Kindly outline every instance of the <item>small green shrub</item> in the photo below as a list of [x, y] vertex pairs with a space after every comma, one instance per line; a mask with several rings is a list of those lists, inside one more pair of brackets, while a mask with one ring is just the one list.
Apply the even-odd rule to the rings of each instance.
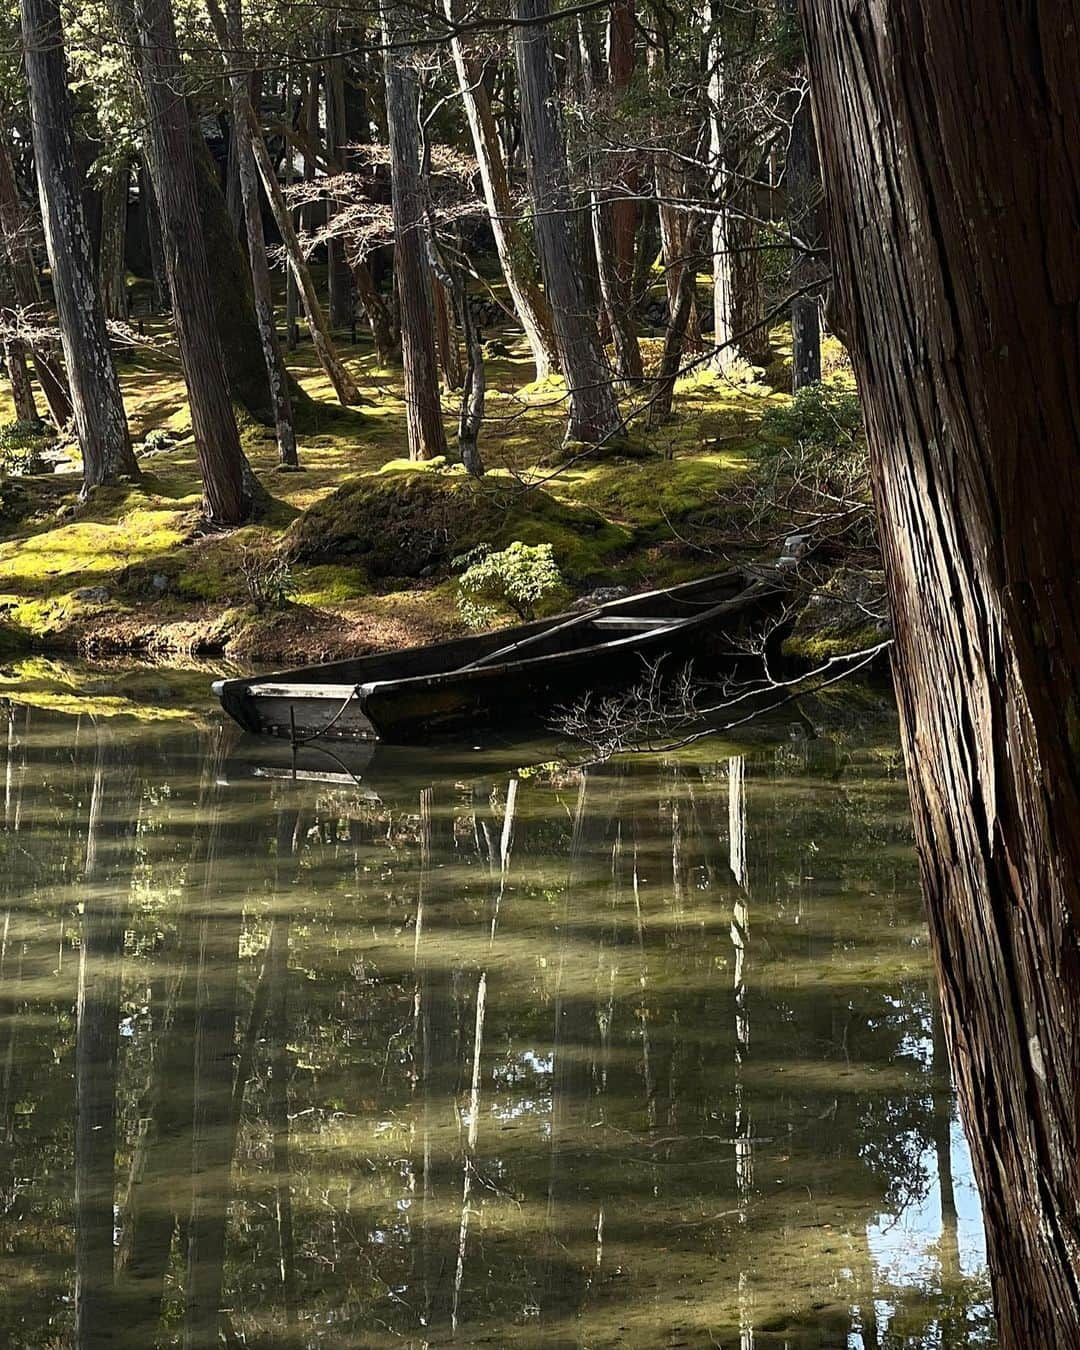
[[562, 579], [550, 544], [528, 545], [517, 540], [500, 552], [491, 552], [490, 546], [482, 545], [453, 561], [464, 570], [459, 579], [458, 607], [464, 620], [470, 627], [479, 628], [489, 624], [496, 615], [499, 603], [508, 606], [524, 622], [534, 619], [537, 603], [561, 588]]
[[286, 609], [298, 595], [298, 586], [292, 570], [292, 560], [287, 556], [249, 548], [244, 550], [240, 565], [250, 599], [259, 611]]
[[769, 408], [762, 417], [761, 429], [767, 435], [791, 442], [805, 450], [834, 451], [854, 448], [863, 440], [863, 421], [858, 397], [855, 393], [832, 384], [818, 382], [802, 387], [788, 405]]
[[43, 454], [51, 439], [39, 424], [22, 421], [14, 421], [0, 425], [0, 471], [16, 476], [41, 473], [48, 470]]

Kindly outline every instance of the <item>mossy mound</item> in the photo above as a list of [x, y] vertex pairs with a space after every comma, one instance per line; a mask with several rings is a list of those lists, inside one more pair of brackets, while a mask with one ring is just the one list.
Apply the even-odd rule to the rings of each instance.
[[285, 546], [299, 560], [312, 563], [340, 563], [351, 559], [362, 564], [370, 578], [434, 576], [447, 570], [453, 558], [484, 542], [500, 549], [517, 539], [528, 544], [550, 543], [561, 571], [571, 582], [584, 584], [603, 581], [613, 561], [631, 545], [630, 532], [607, 521], [590, 507], [560, 502], [542, 489], [526, 489], [508, 475], [492, 474], [479, 482], [453, 469], [394, 466], [380, 473], [356, 477], [303, 513], [287, 531]]

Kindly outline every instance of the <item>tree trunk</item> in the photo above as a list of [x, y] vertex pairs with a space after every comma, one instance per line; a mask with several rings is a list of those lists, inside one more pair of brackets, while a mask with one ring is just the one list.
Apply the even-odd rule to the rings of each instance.
[[725, 122], [725, 56], [719, 31], [723, 8], [721, 0], [709, 0], [710, 41], [708, 48], [708, 82], [710, 190], [716, 205], [711, 234], [713, 287], [713, 343], [712, 368], [721, 375], [728, 375], [738, 360], [737, 336], [739, 331], [736, 313], [734, 263], [737, 242], [735, 225], [730, 208], [730, 190], [726, 144], [728, 129]]
[[102, 193], [102, 226], [99, 253], [99, 281], [106, 318], [112, 320], [127, 320], [128, 304], [125, 265], [125, 253], [128, 195], [130, 172], [125, 165], [109, 176]]
[[760, 264], [759, 232], [756, 223], [742, 213], [750, 206], [744, 186], [737, 194], [738, 213], [732, 223], [734, 228], [734, 251], [732, 255], [732, 278], [734, 323], [740, 349], [749, 362], [760, 365], [767, 364], [771, 356]]
[[[638, 162], [630, 156], [622, 164], [618, 187], [622, 198], [609, 204], [614, 267], [623, 308], [630, 309], [632, 302], [631, 286], [634, 270], [636, 236], [641, 212], [640, 203], [634, 198], [641, 188]], [[636, 64], [636, 27], [635, 0], [612, 0], [609, 14], [607, 47], [609, 83], [618, 106], [633, 78]]]
[[584, 292], [584, 269], [557, 99], [548, 32], [549, 0], [514, 0], [516, 60], [527, 161], [527, 175], [535, 213], [535, 232], [546, 292], [552, 307], [556, 341], [569, 395], [569, 414], [566, 438], [569, 442], [597, 443], [619, 432], [622, 424], [610, 372]]
[[61, 332], [86, 488], [126, 476], [139, 477], [112, 356], [75, 171], [63, 36], [57, 0], [20, 0], [24, 58], [30, 99], [33, 142], [43, 223]]
[[[649, 426], [655, 428], [671, 414], [675, 386], [681, 366], [688, 325], [695, 298], [695, 274], [693, 268], [684, 266], [681, 271], [678, 298], [669, 320], [655, 393], [653, 394], [649, 414]], [[688, 247], [695, 247], [695, 232], [691, 230], [685, 240]]]
[[[27, 363], [27, 351], [25, 342], [12, 331], [17, 327], [17, 315], [9, 304], [0, 311], [0, 322], [9, 329], [2, 341], [3, 358], [11, 388], [16, 420], [26, 423], [38, 424], [39, 419]], [[3, 298], [10, 302], [10, 293]]]
[[792, 291], [791, 318], [793, 351], [792, 368], [792, 392], [821, 379], [821, 339], [820, 308], [825, 269], [819, 259], [824, 230], [823, 195], [814, 137], [810, 102], [808, 94], [802, 100], [794, 115], [784, 177], [789, 225], [792, 233], [806, 247], [794, 246], [790, 277]]
[[149, 169], [144, 155], [138, 165], [138, 192], [143, 201], [143, 214], [146, 226], [148, 248], [151, 264], [154, 288], [154, 307], [157, 313], [166, 313], [170, 307], [170, 300], [167, 275], [163, 249], [160, 216]]
[[375, 284], [369, 266], [362, 261], [355, 264], [353, 271], [356, 293], [367, 318], [380, 365], [387, 366], [399, 362], [401, 358], [400, 337], [395, 331], [390, 309]]
[[342, 404], [346, 406], [357, 404], [362, 400], [355, 383], [342, 362], [331, 337], [319, 299], [288, 208], [286, 204], [260, 128], [249, 105], [248, 114], [252, 148], [257, 168], [299, 289], [316, 353]]
[[280, 466], [292, 468], [299, 466], [287, 371], [277, 334], [271, 281], [265, 245], [257, 170], [252, 149], [248, 113], [251, 103], [248, 75], [238, 66], [242, 60], [246, 65], [247, 51], [239, 0], [227, 0], [224, 16], [216, 0], [207, 0], [207, 8], [224, 54], [231, 54], [231, 86], [234, 128], [233, 143], [240, 183], [240, 193], [258, 328], [272, 403]]
[[143, 85], [148, 111], [147, 153], [162, 221], [163, 240], [178, 344], [189, 397], [193, 430], [204, 489], [204, 508], [211, 522], [236, 525], [249, 515], [254, 500], [254, 481], [241, 447], [226, 376], [222, 349], [215, 323], [206, 250], [200, 221], [190, 122], [182, 89], [183, 83], [170, 0], [135, 0]]
[[[461, 39], [454, 37], [451, 46], [459, 87], [468, 120], [492, 233], [507, 287], [533, 356], [537, 380], [545, 379], [558, 364], [551, 308], [533, 273], [527, 245], [516, 221], [509, 183], [487, 90], [482, 81], [478, 64], [467, 57]], [[457, 8], [453, 0], [443, 0], [447, 18], [453, 23]]]
[[[599, 185], [602, 172], [594, 156], [588, 154], [591, 206], [590, 217], [591, 233], [604, 325], [614, 346], [616, 371], [620, 379], [628, 383], [638, 383], [643, 379], [644, 371], [636, 330], [627, 303], [627, 289], [615, 253], [615, 205], [626, 206], [626, 202], [609, 202]], [[587, 96], [593, 92], [592, 66], [583, 16], [578, 17], [579, 45], [582, 55], [584, 89]], [[625, 189], [616, 184], [616, 195]]]
[[[299, 342], [298, 316], [299, 312], [299, 297], [295, 274], [288, 264], [285, 269], [286, 275], [286, 347], [288, 351], [295, 351]], [[293, 182], [294, 172], [295, 150], [291, 143], [286, 140], [284, 175], [286, 192]], [[287, 73], [285, 88], [285, 113], [289, 116], [289, 100], [291, 85]], [[295, 231], [299, 228], [300, 216], [299, 211], [295, 209], [290, 212], [290, 219]]]
[[1075, 1350], [1080, 1344], [1080, 1241], [1077, 1090], [1080, 1076], [1080, 645], [1077, 424], [1080, 366], [1076, 337], [1080, 98], [1074, 59], [1079, 1], [1014, 6], [928, 0], [802, 0], [819, 143], [830, 203], [833, 264], [865, 410], [896, 642], [895, 673], [920, 859], [952, 1063], [983, 1201], [994, 1294], [1003, 1350]]
[[[398, 45], [384, 55], [384, 70], [392, 182], [392, 197], [395, 243], [395, 281], [399, 308], [409, 451], [411, 459], [426, 460], [446, 453], [446, 445], [439, 394], [432, 297], [432, 277], [426, 260], [424, 241], [425, 219], [424, 197], [420, 180], [416, 85], [410, 48]], [[396, 0], [384, 1], [381, 9], [385, 42], [399, 44], [409, 36], [411, 22]]]
[[[347, 172], [352, 166], [352, 158], [346, 147], [349, 141], [346, 123], [344, 76], [344, 57], [334, 56], [325, 62], [323, 67], [326, 96], [326, 142], [329, 153], [341, 162]], [[354, 319], [354, 294], [352, 277], [345, 253], [345, 241], [338, 236], [328, 241], [329, 320], [332, 327], [349, 329]], [[333, 213], [333, 203], [327, 203], [328, 216]]]
[[[28, 246], [25, 213], [18, 195], [6, 129], [0, 120], [0, 223], [16, 306], [30, 314], [41, 310], [41, 294], [36, 269]], [[38, 379], [56, 429], [63, 432], [72, 418], [72, 404], [62, 369], [51, 344], [37, 343], [29, 350]]]

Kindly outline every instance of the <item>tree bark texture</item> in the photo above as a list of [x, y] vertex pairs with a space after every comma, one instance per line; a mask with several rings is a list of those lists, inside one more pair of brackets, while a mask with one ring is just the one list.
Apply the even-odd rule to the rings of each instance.
[[[470, 129], [490, 224], [501, 266], [512, 301], [532, 353], [537, 380], [544, 380], [559, 365], [550, 305], [536, 279], [528, 246], [514, 217], [514, 206], [489, 96], [478, 63], [469, 58], [460, 37], [453, 37], [451, 47], [460, 91]], [[455, 0], [443, 0], [447, 19], [454, 22], [457, 11]]]
[[162, 240], [160, 216], [148, 165], [145, 156], [140, 161], [138, 171], [138, 192], [143, 201], [143, 215], [146, 227], [148, 251], [150, 257], [154, 288], [154, 307], [157, 312], [164, 313], [170, 309], [170, 300]]
[[59, 8], [55, 0], [21, 0], [20, 9], [26, 74], [29, 90], [33, 141], [42, 217], [69, 381], [76, 429], [83, 460], [84, 485], [88, 487], [139, 474], [131, 443], [119, 385], [109, 344], [94, 262], [75, 171], [65, 57]]
[[918, 844], [951, 1058], [982, 1196], [996, 1308], [1004, 1350], [1075, 1350], [1080, 1344], [1080, 1238], [1077, 1097], [1080, 1075], [1080, 549], [1075, 507], [1080, 498], [1080, 352], [1077, 348], [1080, 95], [1075, 69], [1079, 0], [1032, 0], [989, 8], [970, 0], [879, 0], [802, 0], [819, 143], [829, 197], [832, 260], [865, 409], [896, 640], [895, 671]]
[[[432, 278], [427, 261], [424, 242], [425, 204], [420, 176], [416, 86], [410, 49], [399, 45], [385, 53], [384, 68], [391, 168], [395, 250], [394, 265], [400, 324], [409, 451], [411, 459], [426, 460], [446, 453], [446, 443], [441, 411], [434, 327]], [[394, 2], [382, 6], [384, 42], [399, 44], [408, 35], [410, 19]]]
[[795, 111], [784, 176], [789, 226], [798, 243], [794, 246], [790, 277], [792, 290], [791, 315], [793, 353], [792, 366], [792, 392], [821, 379], [821, 303], [827, 269], [821, 258], [824, 230], [824, 202], [808, 94]]
[[289, 468], [298, 466], [296, 436], [286, 368], [277, 333], [271, 280], [265, 245], [258, 174], [252, 147], [248, 110], [251, 104], [249, 79], [238, 64], [246, 48], [239, 0], [227, 0], [223, 15], [216, 0], [208, 0], [208, 9], [223, 51], [231, 54], [231, 88], [234, 132], [232, 143], [239, 178], [241, 203], [258, 328], [272, 404], [280, 464]]
[[[344, 57], [334, 56], [325, 62], [323, 69], [326, 103], [326, 141], [328, 152], [341, 162], [346, 171], [352, 167], [351, 156], [345, 147], [349, 144], [346, 113]], [[332, 328], [349, 329], [354, 317], [354, 293], [352, 275], [346, 258], [345, 241], [338, 236], [330, 239], [327, 245], [329, 317]], [[341, 38], [333, 29], [328, 36], [328, 50]], [[327, 203], [328, 214], [333, 214], [333, 203]]]
[[197, 185], [189, 121], [170, 0], [136, 0], [135, 8], [139, 39], [142, 81], [148, 112], [147, 153], [161, 217], [163, 240], [177, 338], [188, 395], [207, 517], [217, 524], [236, 524], [248, 517], [253, 501], [253, 479], [242, 451], [215, 320], [205, 242], [199, 215]]
[[550, 14], [550, 0], [514, 0], [514, 16], [519, 22], [514, 39], [529, 187], [535, 214], [535, 232], [546, 293], [552, 308], [556, 341], [569, 395], [569, 414], [566, 439], [571, 442], [596, 443], [620, 431], [621, 420], [610, 371], [598, 336], [596, 311], [586, 303], [579, 221], [571, 194], [562, 122], [559, 116], [548, 29], [544, 21]]
[[106, 318], [112, 320], [126, 320], [128, 313], [125, 261], [128, 195], [130, 172], [125, 166], [111, 174], [102, 191], [102, 223], [99, 250], [99, 281]]

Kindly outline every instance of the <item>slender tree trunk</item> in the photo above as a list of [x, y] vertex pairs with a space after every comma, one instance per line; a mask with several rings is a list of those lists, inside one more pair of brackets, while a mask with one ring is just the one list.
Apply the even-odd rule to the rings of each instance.
[[248, 113], [251, 142], [257, 168], [301, 295], [307, 320], [317, 355], [342, 404], [346, 406], [360, 403], [360, 395], [354, 381], [341, 360], [329, 331], [316, 289], [260, 129], [249, 106]]
[[149, 168], [144, 155], [139, 162], [138, 175], [138, 190], [142, 202], [154, 287], [154, 308], [159, 313], [166, 313], [170, 307], [170, 296], [163, 248], [160, 215]]
[[[346, 124], [346, 112], [344, 78], [344, 57], [334, 56], [324, 63], [324, 82], [326, 93], [326, 140], [328, 152], [338, 160], [346, 171], [351, 168], [351, 156], [346, 147], [349, 141]], [[354, 294], [352, 277], [345, 253], [345, 241], [338, 236], [328, 241], [329, 320], [332, 327], [347, 330], [354, 321]], [[340, 36], [332, 31], [330, 47]], [[333, 214], [333, 203], [327, 203], [328, 214]]]
[[825, 270], [818, 258], [824, 231], [822, 192], [809, 98], [808, 94], [795, 111], [785, 170], [785, 183], [789, 225], [793, 235], [807, 247], [795, 246], [790, 275], [793, 297], [790, 311], [793, 345], [792, 392], [821, 379], [821, 294]]
[[711, 234], [713, 286], [713, 369], [723, 376], [731, 371], [739, 356], [736, 340], [739, 331], [736, 310], [734, 261], [737, 244], [735, 224], [730, 209], [731, 190], [727, 168], [727, 128], [725, 124], [725, 58], [719, 32], [723, 0], [709, 0], [707, 17], [711, 30], [708, 52], [708, 79], [710, 190], [716, 205]]
[[[644, 370], [636, 331], [626, 300], [627, 288], [620, 273], [615, 250], [614, 213], [615, 203], [607, 201], [599, 185], [601, 170], [594, 157], [589, 155], [590, 196], [591, 204], [590, 219], [592, 243], [603, 315], [603, 324], [614, 346], [616, 370], [620, 379], [630, 384], [642, 381]], [[579, 45], [582, 55], [584, 88], [587, 94], [592, 92], [594, 64], [590, 56], [584, 16], [578, 16]], [[622, 189], [616, 184], [616, 194]]]
[[[622, 198], [609, 204], [614, 265], [622, 305], [628, 310], [631, 306], [636, 240], [641, 209], [634, 196], [640, 189], [641, 181], [638, 160], [631, 155], [622, 163], [618, 186]], [[608, 77], [616, 108], [623, 101], [634, 76], [636, 65], [636, 27], [635, 0], [612, 0], [608, 21], [607, 44]]]
[[99, 253], [99, 281], [106, 318], [114, 320], [125, 320], [128, 315], [128, 307], [125, 265], [125, 251], [129, 177], [129, 169], [125, 166], [109, 176], [102, 193], [102, 226]]
[[432, 276], [431, 282], [436, 329], [436, 343], [439, 360], [447, 387], [451, 391], [461, 390], [463, 379], [456, 327], [451, 308], [447, 301], [448, 293], [437, 274]]
[[[537, 380], [545, 379], [558, 364], [551, 308], [533, 273], [527, 245], [514, 218], [514, 207], [487, 89], [482, 82], [482, 73], [477, 63], [469, 59], [460, 38], [450, 40], [460, 91], [469, 125], [491, 228], [508, 291], [532, 352]], [[452, 22], [458, 10], [454, 0], [443, 0], [447, 18]]]
[[[19, 199], [6, 129], [0, 120], [0, 224], [9, 266], [15, 304], [22, 310], [32, 314], [41, 311], [41, 297], [37, 274], [27, 242], [25, 213]], [[38, 343], [29, 350], [38, 380], [49, 408], [56, 430], [63, 431], [72, 419], [72, 404], [63, 372], [50, 344]]]
[[[425, 208], [419, 168], [416, 85], [410, 48], [398, 46], [384, 55], [384, 70], [391, 168], [395, 245], [395, 282], [399, 307], [409, 451], [411, 459], [426, 460], [446, 453], [446, 445], [439, 395], [432, 297], [432, 278], [424, 251]], [[395, 0], [385, 0], [381, 9], [385, 42], [399, 44], [409, 35], [411, 21]]]
[[353, 271], [356, 293], [367, 317], [378, 359], [382, 366], [393, 365], [401, 359], [400, 337], [395, 331], [392, 316], [386, 301], [375, 285], [370, 269], [365, 261], [355, 263]]
[[295, 430], [286, 369], [277, 334], [271, 281], [265, 245], [257, 170], [251, 144], [249, 110], [251, 106], [249, 79], [237, 65], [247, 51], [239, 0], [226, 0], [226, 14], [222, 14], [217, 0], [207, 0], [207, 7], [224, 53], [230, 54], [234, 132], [232, 145], [235, 153], [257, 321], [273, 408], [280, 466], [294, 468], [298, 465]]
[[149, 116], [147, 153], [162, 220], [164, 246], [177, 338], [187, 387], [207, 517], [217, 524], [236, 524], [248, 517], [253, 503], [254, 481], [242, 450], [225, 373], [224, 358], [215, 323], [206, 250], [200, 221], [189, 117], [182, 91], [183, 81], [170, 0], [135, 0], [143, 85]]
[[[27, 361], [27, 351], [25, 342], [10, 331], [3, 339], [3, 357], [11, 389], [16, 418], [18, 421], [35, 424], [39, 422]], [[0, 322], [14, 329], [17, 324], [17, 315], [9, 306], [0, 311]]]
[[68, 373], [77, 435], [82, 455], [85, 487], [139, 475], [108, 338], [75, 170], [62, 28], [57, 0], [20, 0], [24, 58], [30, 98], [34, 150], [44, 230]]
[[[677, 300], [674, 310], [670, 316], [656, 388], [649, 412], [649, 425], [655, 427], [671, 414], [675, 387], [686, 342], [686, 334], [695, 296], [695, 277], [692, 267], [683, 267], [680, 276], [680, 286]], [[695, 235], [691, 230], [686, 241], [689, 246], [693, 245]]]
[[584, 272], [578, 237], [578, 223], [571, 194], [562, 125], [559, 115], [548, 32], [549, 0], [514, 0], [514, 15], [520, 22], [515, 31], [515, 50], [527, 160], [528, 179], [535, 210], [535, 231], [547, 296], [552, 307], [556, 340], [569, 395], [569, 416], [566, 437], [568, 442], [597, 443], [619, 432], [622, 424], [610, 372], [597, 333], [595, 316], [586, 304], [583, 282]]
[[[298, 316], [299, 312], [299, 296], [295, 273], [290, 265], [285, 268], [286, 276], [286, 347], [288, 351], [295, 351], [299, 342]], [[284, 176], [286, 193], [293, 182], [295, 150], [291, 143], [286, 140]], [[285, 94], [285, 112], [289, 115], [289, 99], [291, 95], [291, 85], [287, 74]], [[296, 233], [299, 227], [300, 217], [299, 211], [294, 209], [290, 214], [290, 219]]]
[[[741, 351], [747, 360], [755, 364], [764, 365], [770, 358], [769, 337], [765, 319], [764, 293], [760, 268], [759, 230], [755, 222], [740, 213], [734, 218], [734, 250], [731, 260], [734, 324]], [[744, 186], [736, 196], [741, 208], [749, 208], [748, 194]]]
[[996, 1311], [1004, 1350], [1075, 1350], [1080, 1344], [1080, 1198], [1077, 1095], [1080, 1078], [1080, 659], [1077, 410], [1080, 405], [1080, 353], [1076, 341], [1080, 96], [1073, 57], [1080, 20], [1079, 1], [986, 7], [971, 0], [886, 0], [870, 8], [854, 0], [802, 0], [815, 113], [829, 202], [834, 271], [864, 405], [896, 641], [894, 665], [919, 851], [952, 1064], [983, 1201]]

